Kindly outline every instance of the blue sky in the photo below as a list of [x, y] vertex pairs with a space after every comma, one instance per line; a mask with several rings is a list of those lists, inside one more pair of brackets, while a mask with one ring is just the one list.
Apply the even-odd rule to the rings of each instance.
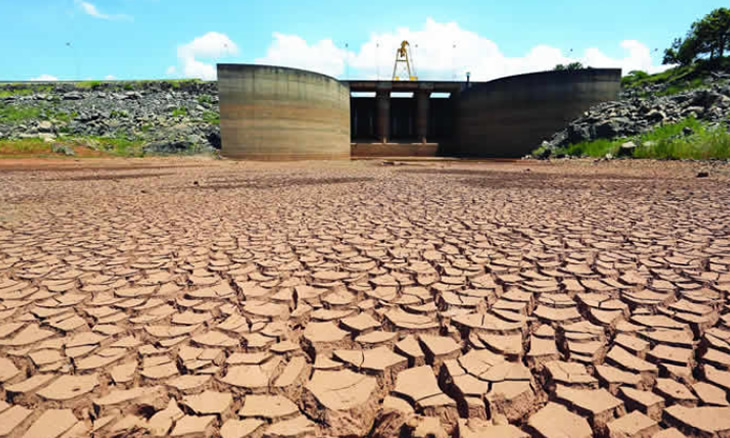
[[265, 1], [217, 0], [0, 0], [0, 80], [57, 79], [145, 79], [191, 77], [214, 78], [216, 62], [266, 63], [308, 68], [342, 78], [359, 77], [388, 77], [391, 73], [396, 45], [405, 37], [411, 41], [419, 77], [441, 79], [462, 78], [467, 70], [477, 80], [551, 68], [557, 63], [578, 60], [596, 67], [616, 67], [656, 71], [661, 69], [661, 52], [674, 38], [685, 33], [691, 22], [727, 2], [703, 0], [627, 1], [508, 0], [494, 1], [347, 1], [269, 0]]

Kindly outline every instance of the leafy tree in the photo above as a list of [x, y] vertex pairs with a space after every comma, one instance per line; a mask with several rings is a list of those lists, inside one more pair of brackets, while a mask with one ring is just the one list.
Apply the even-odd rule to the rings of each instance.
[[700, 20], [694, 22], [684, 39], [676, 38], [670, 47], [664, 51], [663, 64], [675, 64], [688, 65], [706, 56], [712, 61], [723, 57], [726, 50], [730, 50], [730, 8], [719, 8], [714, 10]]
[[586, 68], [579, 62], [573, 62], [565, 65], [563, 64], [557, 64], [554, 68], [555, 71], [577, 70], [578, 70]]
[[730, 50], [730, 9], [726, 8], [719, 8], [714, 10], [700, 21], [693, 24], [693, 31], [699, 43], [698, 54], [709, 54], [710, 59], [723, 58], [725, 50]]

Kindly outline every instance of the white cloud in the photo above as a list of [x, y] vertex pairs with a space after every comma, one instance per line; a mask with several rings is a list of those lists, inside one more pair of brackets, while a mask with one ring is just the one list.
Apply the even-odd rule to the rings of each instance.
[[[226, 35], [218, 32], [209, 32], [201, 36], [195, 38], [188, 43], [178, 46], [177, 53], [178, 61], [181, 67], [181, 72], [184, 77], [211, 80], [216, 79], [216, 69], [214, 64], [203, 62], [199, 58], [210, 60], [214, 60], [226, 56], [238, 54], [239, 52], [238, 46]], [[167, 75], [175, 74], [179, 70], [174, 66], [169, 66], [166, 71]]]
[[623, 58], [611, 58], [597, 48], [586, 49], [582, 56], [567, 54], [560, 49], [539, 43], [522, 56], [510, 57], [502, 53], [496, 43], [479, 34], [463, 29], [455, 22], [441, 23], [429, 18], [421, 30], [398, 28], [393, 32], [374, 34], [356, 51], [347, 50], [343, 47], [337, 47], [329, 38], [310, 44], [299, 36], [276, 33], [265, 57], [256, 59], [255, 63], [282, 65], [313, 70], [334, 76], [343, 77], [349, 65], [350, 77], [377, 78], [391, 78], [396, 50], [404, 39], [409, 41], [416, 70], [419, 78], [448, 80], [465, 78], [465, 72], [470, 72], [473, 80], [486, 80], [528, 72], [551, 70], [555, 65], [578, 61], [590, 67], [621, 67], [624, 74], [636, 69], [654, 72], [667, 68], [653, 64], [649, 48], [638, 41], [626, 40], [619, 44], [627, 53]]
[[584, 62], [588, 65], [599, 65], [609, 67], [619, 67], [623, 69], [623, 75], [635, 70], [641, 70], [650, 73], [656, 73], [667, 69], [670, 66], [654, 65], [651, 58], [650, 50], [647, 46], [636, 40], [623, 40], [620, 44], [623, 49], [628, 52], [628, 56], [621, 59], [612, 59], [608, 57], [595, 48], [587, 49], [584, 56]]
[[56, 77], [48, 74], [41, 74], [40, 76], [33, 78], [30, 79], [30, 81], [38, 81], [45, 82], [56, 81], [60, 80]]
[[105, 80], [109, 80], [110, 81], [118, 79], [113, 75], [109, 74], [104, 77]]
[[86, 14], [95, 18], [107, 20], [132, 20], [131, 16], [124, 14], [118, 14], [112, 15], [103, 13], [97, 9], [97, 7], [92, 3], [80, 0], [75, 0], [75, 2], [80, 9]]
[[313, 70], [333, 76], [341, 75], [345, 69], [345, 61], [349, 55], [348, 51], [336, 47], [330, 39], [322, 40], [310, 46], [305, 40], [298, 36], [274, 33], [274, 41], [267, 51], [266, 56], [255, 60], [256, 63], [300, 68], [308, 70]]

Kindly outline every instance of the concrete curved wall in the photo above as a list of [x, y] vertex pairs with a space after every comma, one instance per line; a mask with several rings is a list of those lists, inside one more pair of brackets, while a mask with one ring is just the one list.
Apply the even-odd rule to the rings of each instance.
[[452, 150], [446, 154], [472, 157], [521, 157], [538, 147], [540, 143], [595, 104], [605, 101], [616, 100], [620, 89], [621, 69], [583, 69], [572, 71], [553, 71], [520, 75], [477, 84], [462, 92], [457, 102], [456, 129], [457, 137]]
[[333, 78], [316, 73], [290, 68], [270, 66], [235, 64], [217, 64], [220, 107], [220, 122], [222, 142], [222, 156], [259, 160], [345, 159], [350, 157], [350, 97], [349, 88]]

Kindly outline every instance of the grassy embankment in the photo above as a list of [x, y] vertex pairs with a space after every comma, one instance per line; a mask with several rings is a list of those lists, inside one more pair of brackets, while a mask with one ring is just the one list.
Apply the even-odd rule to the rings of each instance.
[[[676, 123], [660, 125], [646, 133], [631, 137], [612, 139], [600, 139], [571, 145], [554, 150], [552, 156], [568, 155], [573, 156], [603, 157], [608, 154], [617, 155], [622, 144], [631, 141], [637, 145], [632, 154], [634, 158], [673, 159], [730, 159], [730, 134], [728, 130], [728, 123], [713, 127], [706, 123], [691, 117]], [[717, 63], [711, 66], [707, 62], [673, 68], [651, 76], [643, 72], [633, 72], [622, 78], [622, 88], [627, 89], [641, 89], [647, 85], [660, 84], [665, 87], [655, 95], [664, 96], [703, 87], [712, 70], [717, 68]], [[730, 66], [730, 57], [718, 62], [726, 68]], [[540, 157], [544, 148], [538, 148], [532, 154]]]
[[[143, 155], [142, 147], [143, 141], [130, 139], [124, 136], [110, 137], [77, 137], [66, 135], [61, 127], [58, 137], [51, 143], [44, 142], [42, 138], [6, 139], [0, 139], [0, 156], [11, 156], [15, 157], [44, 155], [51, 156], [60, 156], [52, 151], [52, 143], [59, 143], [69, 146], [80, 156], [113, 156], [130, 157]], [[45, 103], [32, 106], [23, 106], [7, 105], [0, 103], [0, 123], [20, 124], [32, 120], [53, 120], [67, 123], [77, 115], [73, 113], [67, 113], [55, 110], [52, 106]], [[88, 153], [93, 150], [97, 153]]]
[[[85, 138], [81, 139], [68, 137], [60, 137], [49, 143], [40, 138], [8, 139], [0, 139], [0, 158], [28, 158], [33, 157], [44, 158], [57, 157], [76, 158], [99, 157], [139, 157], [144, 156], [141, 142], [130, 141], [125, 139], [103, 138]], [[68, 156], [61, 152], [53, 152], [53, 144], [67, 146], [73, 150], [76, 155]]]
[[[59, 130], [59, 135], [53, 142], [69, 146], [76, 153], [75, 157], [94, 157], [103, 156], [136, 157], [144, 156], [143, 141], [122, 135], [115, 137], [79, 137], [66, 135], [63, 125]], [[32, 120], [52, 120], [68, 123], [78, 114], [54, 110], [54, 101], [42, 102], [32, 106], [8, 105], [0, 102], [0, 123], [17, 124]], [[40, 138], [26, 138], [24, 139], [0, 139], [0, 157], [57, 157], [65, 155], [52, 152], [52, 143], [45, 142]], [[187, 84], [202, 82], [196, 79], [184, 79], [180, 80], [148, 81], [122, 81], [118, 82], [84, 81], [74, 82], [73, 87], [81, 89], [98, 89], [105, 85], [123, 91], [136, 90], [147, 83], [162, 82], [169, 83], [171, 88], [177, 89]], [[26, 96], [39, 93], [52, 93], [54, 84], [40, 83], [10, 83], [0, 87], [0, 98], [11, 96]], [[212, 111], [205, 111], [202, 117], [203, 122], [211, 124], [219, 124], [219, 114]], [[187, 115], [187, 110], [183, 107], [172, 110], [172, 117]], [[200, 103], [212, 103], [211, 96], [203, 95], [198, 98]], [[145, 125], [141, 129], [144, 133], [153, 127]]]
[[[552, 156], [568, 155], [572, 156], [603, 157], [608, 154], [617, 155], [622, 144], [631, 141], [638, 146], [633, 151], [633, 158], [674, 159], [730, 159], [730, 134], [726, 125], [712, 127], [691, 117], [677, 123], [661, 125], [646, 133], [633, 137], [614, 139], [600, 139], [576, 144], [554, 150]], [[532, 153], [538, 157], [542, 152], [541, 148]]]
[[[622, 88], [626, 90], [637, 89], [641, 89], [646, 86], [655, 85], [663, 86], [662, 90], [652, 94], [659, 96], [664, 96], [673, 95], [681, 92], [699, 88], [706, 86], [705, 82], [711, 75], [713, 71], [730, 69], [730, 56], [712, 62], [706, 61], [700, 61], [690, 65], [674, 67], [663, 72], [651, 75], [641, 71], [632, 71], [622, 78], [621, 82]], [[648, 97], [649, 92], [639, 93], [644, 97]]]

